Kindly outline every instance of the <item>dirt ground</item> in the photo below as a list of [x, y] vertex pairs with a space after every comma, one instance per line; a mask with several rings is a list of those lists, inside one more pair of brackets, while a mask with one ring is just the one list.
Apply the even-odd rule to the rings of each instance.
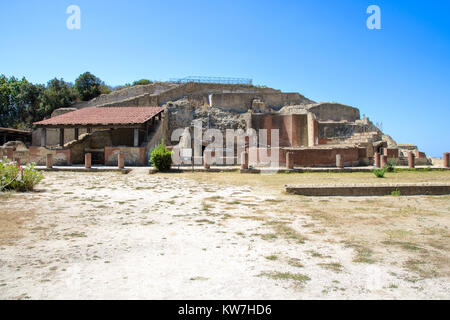
[[125, 175], [118, 173], [79, 173], [47, 172], [44, 179], [32, 193], [0, 193], [0, 299], [303, 299], [450, 299], [450, 196], [320, 197], [305, 197], [284, 194], [282, 186], [290, 183], [405, 182], [450, 182], [450, 174], [446, 172], [407, 172], [387, 174], [386, 179], [377, 179], [371, 173], [305, 174], [277, 174], [197, 173], [148, 175], [146, 168]]

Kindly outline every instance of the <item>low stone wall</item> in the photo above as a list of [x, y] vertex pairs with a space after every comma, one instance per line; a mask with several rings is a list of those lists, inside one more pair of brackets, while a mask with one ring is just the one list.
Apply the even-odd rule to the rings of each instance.
[[356, 166], [360, 165], [362, 160], [366, 160], [367, 157], [364, 148], [352, 147], [335, 147], [331, 148], [308, 148], [296, 149], [282, 148], [280, 151], [280, 164], [286, 164], [286, 152], [293, 152], [294, 166], [301, 167], [317, 167], [321, 166], [323, 167], [336, 166], [336, 155], [339, 154], [342, 156], [345, 166]]
[[446, 195], [450, 194], [450, 184], [353, 184], [349, 185], [315, 185], [293, 186], [286, 186], [285, 190], [288, 193], [307, 196], [383, 196], [392, 194], [394, 192], [400, 195]]
[[367, 157], [365, 148], [351, 147], [336, 147], [334, 148], [270, 148], [266, 150], [259, 148], [250, 148], [249, 153], [250, 153], [249, 164], [256, 166], [263, 166], [269, 164], [263, 162], [260, 156], [260, 152], [267, 152], [267, 157], [271, 156], [273, 152], [278, 152], [279, 157], [278, 161], [280, 166], [286, 165], [286, 153], [290, 151], [293, 155], [293, 162], [295, 167], [336, 167], [336, 155], [339, 154], [342, 156], [345, 166], [351, 166], [368, 165], [370, 161]]
[[132, 166], [145, 166], [145, 147], [105, 147], [104, 151], [105, 155], [105, 165], [114, 166], [118, 166], [118, 154], [123, 152], [125, 160], [125, 165]]
[[44, 148], [46, 147], [41, 147], [31, 146], [29, 149], [29, 161], [37, 164], [38, 165], [45, 165], [46, 163], [47, 154], [53, 154], [53, 165], [72, 165], [71, 158], [71, 149], [53, 149], [55, 150]]

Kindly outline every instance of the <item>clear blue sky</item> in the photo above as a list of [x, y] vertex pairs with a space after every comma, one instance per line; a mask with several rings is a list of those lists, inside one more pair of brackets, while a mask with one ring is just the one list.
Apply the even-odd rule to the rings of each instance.
[[[391, 1], [325, 0], [269, 1], [201, 0], [159, 1], [151, 0], [108, 1], [0, 0], [0, 72], [9, 76], [25, 77], [32, 82], [44, 83], [56, 76], [73, 82], [81, 72], [90, 71], [110, 85], [116, 86], [142, 78], [160, 80], [191, 75], [242, 77], [254, 78], [254, 82], [287, 91], [299, 92], [316, 101], [335, 101], [357, 107], [374, 122], [382, 122], [384, 131], [400, 143], [414, 143], [429, 155], [442, 156], [442, 152], [450, 150], [449, 120], [450, 114], [450, 1]], [[366, 27], [367, 7], [373, 3], [381, 8], [381, 30], [370, 30]], [[66, 9], [71, 3], [81, 7], [81, 30], [68, 30]]]

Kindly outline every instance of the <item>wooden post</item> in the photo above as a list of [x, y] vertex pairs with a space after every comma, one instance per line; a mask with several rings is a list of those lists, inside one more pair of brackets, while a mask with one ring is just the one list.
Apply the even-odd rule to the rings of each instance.
[[53, 154], [47, 154], [46, 161], [46, 167], [50, 169], [53, 168]]
[[77, 140], [79, 139], [79, 128], [74, 128], [74, 139]]
[[63, 147], [64, 147], [64, 128], [60, 128], [59, 143], [60, 146]]
[[414, 153], [410, 151], [408, 154], [408, 164], [409, 168], [414, 168], [415, 166], [415, 162], [414, 160], [415, 156], [414, 158]]
[[443, 164], [444, 168], [449, 168], [449, 156], [450, 154], [447, 152], [443, 154]]
[[135, 128], [137, 129], [134, 129], [134, 147], [138, 147], [139, 145], [139, 129]]
[[91, 153], [86, 153], [85, 156], [85, 168], [89, 169], [90, 167], [91, 169], [92, 161], [92, 157]]
[[120, 152], [118, 155], [118, 168], [120, 169], [124, 169], [125, 166], [124, 161], [124, 154]]

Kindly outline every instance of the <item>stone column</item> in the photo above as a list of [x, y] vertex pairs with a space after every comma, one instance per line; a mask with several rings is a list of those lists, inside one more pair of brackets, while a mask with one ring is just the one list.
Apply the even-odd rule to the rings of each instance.
[[248, 152], [242, 152], [241, 155], [241, 169], [244, 170], [248, 169], [249, 159]]
[[443, 154], [443, 164], [444, 168], [449, 168], [449, 153], [447, 152]]
[[382, 155], [380, 158], [380, 167], [383, 168], [387, 165], [387, 157], [386, 155]]
[[60, 133], [59, 138], [59, 145], [62, 147], [64, 147], [64, 128], [60, 128], [60, 132], [58, 133]]
[[53, 154], [47, 154], [46, 161], [46, 167], [50, 169], [53, 167]]
[[375, 167], [380, 168], [380, 155], [377, 151], [374, 155], [374, 163]]
[[41, 128], [41, 147], [46, 147], [46, 128]]
[[408, 154], [408, 164], [409, 168], [413, 168], [415, 167], [414, 154], [414, 153], [410, 151]]
[[344, 163], [343, 158], [341, 154], [336, 154], [336, 167], [340, 168], [338, 169], [343, 169], [344, 167]]
[[118, 168], [120, 169], [124, 169], [125, 166], [124, 161], [124, 155], [123, 153], [119, 153], [118, 156]]
[[139, 129], [134, 129], [134, 147], [138, 147], [139, 145]]
[[92, 157], [91, 153], [86, 153], [85, 156], [85, 168], [89, 169], [90, 168], [91, 168], [92, 161]]
[[286, 151], [286, 168], [289, 169], [293, 169], [294, 167], [294, 155], [293, 153], [288, 151], [287, 153]]

